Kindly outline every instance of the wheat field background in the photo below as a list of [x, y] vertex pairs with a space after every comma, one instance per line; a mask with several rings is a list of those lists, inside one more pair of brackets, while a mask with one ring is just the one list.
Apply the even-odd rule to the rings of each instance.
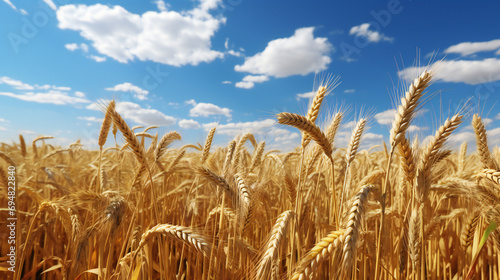
[[[8, 166], [16, 166], [18, 223], [16, 273], [8, 274], [6, 261], [9, 245], [1, 243], [1, 273], [13, 279], [372, 279], [499, 279], [499, 260], [500, 236], [495, 224], [500, 223], [500, 154], [498, 148], [489, 149], [486, 130], [480, 115], [466, 112], [449, 116], [426, 144], [408, 138], [407, 131], [425, 96], [427, 87], [432, 81], [432, 72], [423, 72], [407, 89], [396, 112], [390, 132], [390, 142], [381, 149], [359, 150], [368, 119], [359, 118], [347, 147], [335, 146], [335, 135], [345, 122], [343, 112], [323, 112], [320, 106], [331, 85], [320, 86], [305, 117], [288, 111], [275, 116], [279, 124], [295, 127], [302, 132], [302, 144], [288, 154], [266, 149], [266, 143], [249, 134], [240, 135], [222, 148], [210, 148], [216, 127], [209, 132], [204, 145], [187, 144], [179, 148], [169, 148], [183, 136], [174, 131], [159, 136], [153, 127], [131, 128], [115, 110], [115, 102], [103, 105], [104, 119], [97, 144], [102, 148], [96, 151], [85, 150], [79, 142], [61, 148], [50, 145], [50, 136], [41, 136], [26, 144], [22, 135], [15, 144], [2, 143], [0, 150], [1, 222], [6, 221]], [[464, 122], [472, 123], [476, 136], [476, 143], [463, 143], [459, 150], [447, 149], [446, 141], [457, 127]], [[319, 115], [332, 115], [324, 128], [316, 124]], [[477, 145], [476, 152], [467, 155], [467, 145]], [[488, 227], [495, 230], [482, 237]]]

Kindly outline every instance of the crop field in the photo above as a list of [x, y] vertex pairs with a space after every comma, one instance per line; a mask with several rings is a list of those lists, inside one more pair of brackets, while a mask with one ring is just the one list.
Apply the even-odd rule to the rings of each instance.
[[[323, 99], [331, 88], [330, 84], [320, 85], [305, 115], [285, 111], [276, 115], [277, 125], [295, 127], [301, 134], [301, 144], [289, 153], [266, 149], [266, 143], [251, 133], [240, 135], [222, 147], [211, 147], [217, 126], [208, 133], [205, 143], [171, 147], [183, 137], [174, 130], [158, 136], [157, 127], [130, 127], [116, 110], [114, 100], [102, 106], [104, 118], [97, 143], [100, 150], [85, 150], [78, 141], [64, 148], [50, 145], [51, 136], [40, 136], [27, 144], [21, 134], [17, 143], [2, 143], [0, 149], [0, 216], [3, 239], [0, 246], [0, 273], [18, 279], [288, 279], [500, 279], [500, 231], [496, 229], [500, 220], [500, 150], [488, 146], [488, 133], [480, 114], [458, 112], [448, 117], [427, 141], [421, 142], [409, 138], [408, 129], [421, 106], [433, 77], [432, 72], [425, 71], [405, 89], [390, 127], [390, 141], [368, 150], [360, 149], [368, 119], [357, 118], [348, 146], [336, 146], [336, 133], [347, 123], [343, 111], [327, 112], [321, 107]], [[461, 123], [473, 126], [477, 143], [463, 143], [459, 149], [450, 149], [447, 141]], [[9, 205], [16, 205], [15, 274], [8, 273], [11, 247], [4, 230], [9, 223]], [[325, 115], [332, 115], [324, 126], [315, 121]]]

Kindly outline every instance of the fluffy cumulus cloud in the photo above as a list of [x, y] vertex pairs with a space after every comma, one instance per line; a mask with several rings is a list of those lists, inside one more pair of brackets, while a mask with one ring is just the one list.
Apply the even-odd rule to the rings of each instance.
[[168, 10], [162, 1], [156, 2], [160, 11], [149, 11], [142, 14], [135, 14], [128, 11], [119, 5], [109, 6], [100, 4], [90, 5], [69, 5], [61, 6], [57, 11], [57, 18], [59, 22], [59, 28], [78, 31], [83, 38], [92, 41], [92, 46], [101, 54], [112, 58], [123, 63], [136, 59], [143, 61], [151, 61], [176, 66], [180, 66], [188, 64], [195, 65], [204, 62], [210, 62], [223, 56], [223, 53], [211, 49], [211, 40], [215, 33], [226, 20], [222, 17], [214, 17], [210, 12], [221, 4], [221, 0], [202, 0], [199, 6], [191, 10], [179, 12]]
[[192, 117], [207, 117], [213, 115], [223, 115], [227, 117], [227, 118], [231, 118], [231, 110], [228, 108], [223, 108], [211, 103], [197, 103], [195, 100], [191, 99], [192, 100], [185, 101], [185, 103], [193, 106], [194, 107], [190, 109], [189, 115]]
[[235, 70], [239, 72], [247, 72], [253, 74], [271, 76], [280, 78], [295, 75], [305, 75], [314, 72], [325, 70], [331, 61], [329, 54], [333, 49], [327, 38], [321, 37], [314, 38], [314, 28], [311, 27], [307, 28], [301, 28], [296, 30], [294, 35], [290, 37], [271, 40], [263, 51], [245, 59], [245, 62], [241, 65], [236, 65]]
[[438, 69], [434, 74], [434, 79], [446, 82], [456, 82], [454, 83], [462, 82], [467, 84], [474, 85], [491, 82], [498, 81], [500, 80], [500, 59], [494, 58], [485, 58], [487, 59], [474, 60], [439, 61], [428, 67], [410, 67], [398, 72], [399, 76], [407, 81], [412, 81], [420, 73], [426, 69]]
[[254, 87], [255, 83], [261, 83], [269, 80], [269, 77], [265, 75], [248, 75], [244, 77], [241, 82], [238, 82], [234, 85], [239, 88], [249, 89]]
[[370, 24], [368, 23], [364, 23], [362, 24], [357, 26], [353, 26], [350, 30], [349, 34], [352, 35], [366, 39], [369, 42], [377, 43], [381, 41], [386, 41], [391, 42], [395, 39], [394, 38], [388, 37], [381, 33], [376, 31], [370, 30]]
[[500, 39], [490, 40], [492, 41], [482, 42], [464, 42], [451, 46], [445, 50], [445, 53], [457, 53], [463, 56], [474, 54], [480, 52], [489, 52], [493, 51], [500, 50]]
[[118, 84], [113, 87], [107, 88], [105, 88], [106, 90], [111, 91], [129, 92], [133, 93], [136, 98], [140, 100], [146, 100], [148, 95], [149, 91], [143, 89], [130, 83], [126, 82], [127, 83]]
[[183, 119], [179, 121], [179, 127], [187, 129], [197, 129], [201, 127], [201, 125], [196, 121], [192, 119], [186, 120], [188, 119]]

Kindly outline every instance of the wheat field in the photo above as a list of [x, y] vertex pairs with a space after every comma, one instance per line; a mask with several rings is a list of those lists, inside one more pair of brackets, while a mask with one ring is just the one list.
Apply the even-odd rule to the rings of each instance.
[[[176, 149], [169, 147], [182, 138], [175, 130], [159, 136], [155, 131], [156, 127], [131, 128], [117, 112], [113, 101], [103, 106], [104, 119], [97, 143], [101, 149], [94, 151], [85, 150], [78, 141], [65, 148], [50, 146], [50, 136], [39, 136], [29, 146], [21, 135], [17, 144], [1, 143], [0, 164], [0, 216], [3, 229], [7, 220], [7, 166], [15, 166], [17, 187], [16, 273], [6, 270], [10, 245], [1, 240], [0, 274], [6, 279], [354, 279], [500, 279], [500, 233], [495, 227], [500, 221], [500, 153], [497, 147], [490, 151], [484, 123], [479, 115], [457, 114], [449, 117], [425, 144], [409, 138], [408, 130], [432, 81], [432, 72], [423, 72], [407, 89], [396, 112], [390, 132], [390, 141], [379, 149], [359, 150], [368, 120], [360, 117], [352, 131], [352, 137], [346, 147], [335, 146], [336, 133], [345, 123], [343, 112], [324, 112], [319, 109], [330, 85], [320, 86], [305, 116], [288, 111], [275, 116], [280, 125], [293, 127], [301, 131], [303, 141], [294, 151], [286, 153], [266, 149], [265, 141], [258, 141], [253, 134], [240, 135], [221, 148], [210, 148], [217, 127], [209, 132], [204, 144], [188, 144]], [[463, 143], [459, 150], [449, 150], [446, 142], [461, 123], [473, 124], [477, 143]], [[324, 128], [315, 124], [320, 112], [332, 116]], [[477, 146], [476, 152], [467, 155], [467, 144]]]

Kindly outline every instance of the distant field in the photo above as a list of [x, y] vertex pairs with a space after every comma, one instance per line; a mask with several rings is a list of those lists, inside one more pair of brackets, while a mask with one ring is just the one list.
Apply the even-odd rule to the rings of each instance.
[[[500, 232], [495, 227], [500, 221], [500, 153], [498, 148], [489, 150], [485, 126], [480, 116], [451, 115], [435, 133], [431, 140], [423, 144], [408, 138], [407, 132], [433, 76], [425, 71], [408, 88], [395, 114], [389, 143], [380, 150], [359, 150], [367, 120], [361, 117], [354, 126], [348, 147], [335, 146], [336, 133], [343, 125], [343, 112], [320, 112], [322, 100], [331, 85], [320, 86], [305, 116], [287, 112], [276, 115], [278, 123], [298, 128], [302, 133], [302, 142], [293, 152], [285, 153], [266, 149], [265, 142], [255, 138], [253, 134], [240, 135], [222, 148], [210, 148], [216, 128], [210, 131], [204, 145], [191, 144], [175, 149], [168, 147], [182, 137], [175, 131], [157, 135], [154, 127], [132, 129], [115, 110], [114, 102], [107, 104], [98, 144], [102, 149], [87, 152], [78, 141], [68, 147], [58, 148], [50, 145], [49, 136], [38, 137], [31, 143], [25, 143], [23, 135], [16, 144], [1, 143], [0, 167], [1, 274], [18, 279], [358, 279], [466, 279], [467, 275], [476, 279], [499, 279]], [[446, 149], [446, 141], [463, 121], [472, 121], [477, 143], [464, 143], [458, 151]], [[4, 230], [9, 223], [8, 205], [14, 205], [17, 211], [16, 250], [16, 275], [9, 272], [9, 232]], [[315, 123], [318, 115], [333, 115], [326, 127], [320, 128]], [[468, 144], [477, 146], [477, 152], [466, 154]], [[13, 181], [16, 187], [15, 196], [8, 192]], [[126, 143], [122, 146], [116, 145], [116, 139], [122, 137]], [[109, 134], [113, 134], [115, 143], [106, 143]], [[492, 232], [482, 237], [488, 227]]]

